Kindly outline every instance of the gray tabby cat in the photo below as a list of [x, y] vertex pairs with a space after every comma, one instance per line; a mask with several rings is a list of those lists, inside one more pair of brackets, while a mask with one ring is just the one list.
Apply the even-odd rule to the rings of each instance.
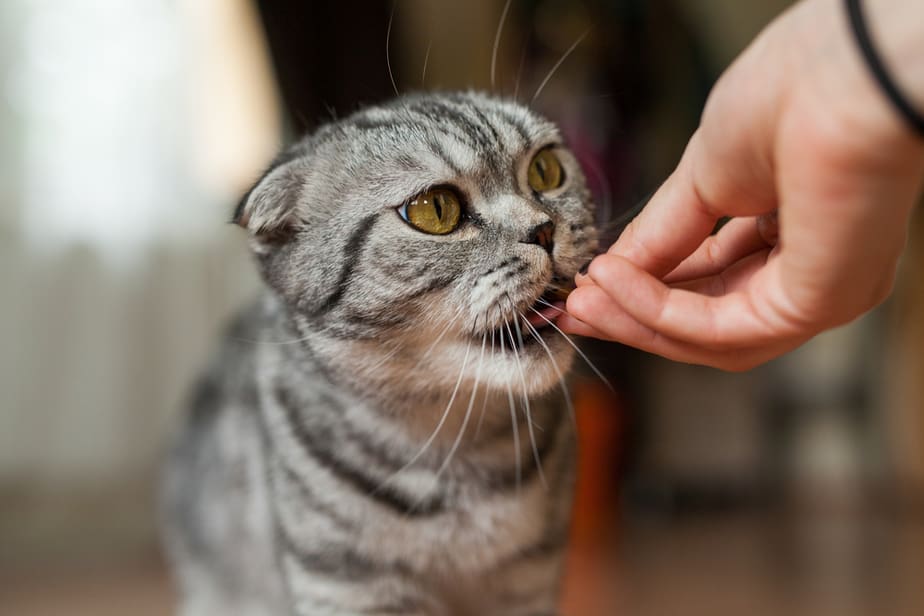
[[181, 592], [181, 613], [192, 616], [242, 614], [546, 615], [555, 613], [573, 484], [574, 438], [562, 376], [572, 363], [574, 348], [552, 328], [563, 304], [553, 298], [597, 249], [592, 209], [582, 173], [555, 126], [516, 103], [470, 94], [407, 96], [326, 125], [281, 155], [241, 203], [235, 219], [247, 231], [268, 291], [262, 301], [237, 321], [196, 395], [191, 416], [173, 453], [166, 480], [167, 543]]

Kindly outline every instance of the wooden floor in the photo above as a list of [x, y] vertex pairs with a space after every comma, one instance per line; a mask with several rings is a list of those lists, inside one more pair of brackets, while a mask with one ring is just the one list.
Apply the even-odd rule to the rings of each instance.
[[[630, 520], [614, 527], [619, 532], [595, 545], [582, 545], [572, 554], [562, 613], [571, 616], [621, 615], [786, 616], [919, 616], [924, 613], [924, 518], [849, 517], [845, 518], [727, 514], [668, 520]], [[138, 561], [29, 572], [0, 572], [0, 614], [20, 616], [152, 616], [169, 614], [172, 600], [165, 572], [154, 557]]]

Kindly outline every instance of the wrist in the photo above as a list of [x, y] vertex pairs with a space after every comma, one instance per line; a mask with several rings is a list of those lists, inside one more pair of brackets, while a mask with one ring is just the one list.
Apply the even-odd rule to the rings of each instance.
[[919, 2], [903, 0], [860, 0], [868, 31], [877, 52], [889, 73], [890, 77], [907, 101], [920, 115], [924, 114], [924, 5]]
[[[882, 162], [887, 167], [911, 163], [917, 169], [924, 154], [924, 142], [890, 100], [874, 76], [853, 31], [844, 0], [807, 0], [797, 8], [802, 14], [801, 55], [795, 62], [803, 62], [816, 95], [820, 97], [816, 102], [824, 108], [831, 130], [839, 134], [847, 157], [858, 156], [877, 167]], [[924, 6], [918, 8], [916, 2], [896, 2], [892, 0], [860, 0], [876, 51], [891, 74], [900, 63], [901, 86], [911, 104], [918, 105], [918, 98], [924, 98], [924, 83], [916, 76], [924, 59], [923, 36], [913, 37], [914, 30], [919, 30], [924, 16], [914, 19], [913, 14], [922, 12]], [[895, 26], [902, 18], [910, 22]], [[894, 35], [883, 31], [895, 27]], [[903, 7], [890, 13], [892, 6]], [[886, 43], [880, 51], [880, 42], [887, 39]], [[908, 60], [916, 52], [918, 57]]]

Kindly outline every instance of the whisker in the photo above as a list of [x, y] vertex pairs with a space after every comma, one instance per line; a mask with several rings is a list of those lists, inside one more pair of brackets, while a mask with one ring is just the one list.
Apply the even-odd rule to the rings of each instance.
[[599, 185], [601, 191], [602, 207], [602, 212], [596, 219], [608, 220], [613, 213], [612, 186], [608, 177], [593, 158], [589, 156], [584, 156], [581, 160], [584, 168], [589, 170], [595, 177]]
[[552, 308], [563, 314], [567, 314], [567, 311], [553, 304], [546, 301], [541, 298], [537, 298], [537, 303], [540, 303], [550, 308]]
[[430, 355], [437, 345], [448, 332], [451, 327], [461, 316], [466, 307], [463, 304], [450, 319], [448, 323], [437, 337], [424, 353], [423, 353], [414, 367], [416, 368], [420, 363]]
[[576, 351], [591, 369], [611, 391], [615, 393], [615, 389], [609, 381], [595, 365], [590, 360], [582, 350], [559, 328], [550, 320], [543, 315], [538, 311], [531, 307], [530, 309], [557, 331]]
[[394, 16], [397, 4], [397, 0], [392, 3], [392, 7], [387, 28], [386, 41], [386, 60], [389, 76], [396, 96], [400, 96], [395, 80], [390, 60], [390, 40], [392, 29]]
[[539, 343], [543, 348], [547, 354], [559, 379], [563, 395], [573, 427], [576, 429], [576, 416], [575, 412], [569, 391], [567, 387], [565, 377], [546, 342], [536, 328], [521, 314], [520, 316], [532, 335]]
[[[525, 378], [519, 356], [519, 352], [514, 349], [514, 357], [519, 375], [522, 388], [522, 398], [524, 406], [527, 426], [531, 447], [538, 474], [543, 485], [548, 488], [542, 467], [535, 436]], [[523, 348], [523, 339], [517, 320], [514, 323], [520, 348]], [[506, 328], [512, 339], [512, 334], [509, 322], [507, 322]]]
[[558, 284], [550, 281], [546, 286], [550, 289], [555, 290], [568, 292], [573, 291], [575, 287], [573, 283], [568, 284], [568, 286], [564, 286], [563, 284]]
[[252, 344], [273, 345], [284, 345], [295, 344], [307, 341], [309, 337], [278, 341], [254, 339], [234, 336], [229, 336], [230, 340]]
[[576, 40], [555, 64], [551, 69], [545, 78], [540, 84], [535, 93], [530, 103], [534, 103], [541, 93], [542, 91], [553, 75], [566, 59], [577, 47], [584, 39], [589, 34], [590, 30], [588, 29]]
[[333, 106], [326, 101], [323, 101], [323, 105], [330, 116], [331, 121], [337, 121], [338, 117], [336, 110]]
[[516, 78], [513, 96], [514, 101], [519, 102], [518, 97], [519, 88], [523, 70], [525, 64], [526, 54], [528, 46], [528, 43], [524, 43], [521, 51], [520, 58]]
[[[462, 306], [450, 318], [447, 323], [427, 349], [407, 371], [408, 374], [413, 374], [415, 371], [432, 352], [449, 331], [459, 318], [466, 307]], [[365, 371], [371, 372], [379, 367], [394, 356], [403, 346], [398, 346], [394, 351], [388, 354], [371, 367]]]
[[400, 468], [380, 483], [373, 493], [377, 492], [383, 488], [395, 478], [411, 466], [425, 453], [436, 438], [448, 417], [453, 404], [464, 376], [465, 369], [471, 349], [471, 342], [466, 346], [466, 352], [462, 362], [458, 378], [454, 387], [448, 403], [438, 423], [434, 430], [417, 453], [413, 456]]
[[428, 44], [428, 46], [425, 55], [422, 72], [421, 83], [421, 88], [425, 87], [427, 68], [433, 40], [431, 39]]
[[477, 393], [483, 364], [487, 336], [483, 333], [481, 351], [478, 366], [476, 370], [475, 381], [463, 421], [458, 434], [443, 462], [436, 472], [434, 480], [435, 482], [448, 466], [457, 450], [462, 440], [469, 422]]
[[395, 348], [385, 355], [377, 362], [370, 367], [366, 368], [366, 372], [373, 372], [383, 365], [405, 347], [399, 344]]
[[[511, 418], [514, 443], [515, 462], [516, 474], [516, 487], [518, 492], [521, 486], [522, 472], [521, 465], [521, 456], [519, 439], [518, 422], [516, 417], [515, 404], [511, 386], [509, 380], [505, 378]], [[501, 353], [505, 354], [504, 338], [502, 332], [499, 337], [501, 349]]]
[[[486, 389], [484, 396], [483, 404], [477, 425], [476, 426], [475, 439], [477, 439], [480, 434], [487, 407], [489, 397], [489, 393]], [[495, 330], [491, 330], [491, 357], [494, 358], [495, 346]]]
[[491, 86], [493, 91], [495, 87], [495, 74], [497, 55], [501, 36], [506, 17], [511, 4], [512, 0], [507, 0], [503, 9], [496, 32], [492, 54], [491, 65]]
[[623, 212], [620, 216], [613, 220], [597, 225], [598, 235], [605, 244], [613, 243], [605, 236], [613, 231], [619, 230], [621, 233], [622, 229], [629, 224], [635, 217], [639, 215], [655, 193], [653, 191], [649, 193], [636, 204], [629, 209]]

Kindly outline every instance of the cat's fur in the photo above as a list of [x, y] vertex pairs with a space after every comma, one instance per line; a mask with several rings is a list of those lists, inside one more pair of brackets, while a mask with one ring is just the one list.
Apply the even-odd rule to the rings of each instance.
[[[592, 210], [582, 173], [555, 126], [520, 105], [472, 93], [407, 96], [322, 127], [279, 157], [241, 204], [235, 219], [248, 230], [256, 258], [269, 289], [262, 301], [237, 320], [198, 391], [189, 420], [171, 457], [166, 483], [167, 543], [181, 592], [181, 613], [191, 616], [235, 614], [351, 615], [355, 614], [538, 615], [555, 613], [572, 486], [574, 432], [558, 385], [574, 351], [552, 327], [541, 328], [543, 343], [535, 342], [523, 318], [548, 286], [570, 280], [596, 249]], [[427, 188], [452, 185], [464, 198], [467, 218], [457, 231], [441, 237], [422, 233], [403, 221], [395, 209]], [[565, 170], [564, 185], [543, 195], [530, 190], [525, 177], [530, 159], [544, 147], [553, 147]], [[553, 244], [536, 241], [535, 229], [553, 222]]]

